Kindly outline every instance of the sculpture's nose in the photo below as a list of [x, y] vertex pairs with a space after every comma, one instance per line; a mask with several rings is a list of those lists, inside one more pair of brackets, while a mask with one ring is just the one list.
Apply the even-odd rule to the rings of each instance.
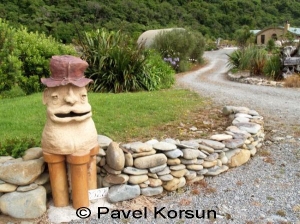
[[69, 88], [68, 93], [64, 98], [65, 102], [69, 104], [73, 105], [78, 101], [78, 97], [75, 95], [73, 90], [71, 89], [73, 88]]

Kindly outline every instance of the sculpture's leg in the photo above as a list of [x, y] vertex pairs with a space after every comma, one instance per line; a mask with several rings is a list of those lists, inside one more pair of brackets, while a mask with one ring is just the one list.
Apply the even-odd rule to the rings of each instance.
[[90, 159], [90, 155], [89, 152], [78, 152], [70, 155], [67, 155], [67, 161], [70, 165], [71, 174], [72, 194], [73, 206], [76, 210], [77, 209], [81, 207], [89, 207], [88, 186], [88, 163]]
[[88, 188], [89, 190], [93, 189], [97, 189], [97, 176], [96, 159], [96, 155], [98, 154], [99, 150], [99, 146], [95, 146], [90, 152], [90, 160], [88, 166]]
[[68, 206], [69, 204], [69, 197], [67, 179], [66, 167], [65, 160], [65, 156], [63, 155], [52, 154], [44, 152], [43, 155], [45, 162], [47, 162], [49, 171], [51, 187], [52, 191], [52, 195], [55, 207], [61, 207]]

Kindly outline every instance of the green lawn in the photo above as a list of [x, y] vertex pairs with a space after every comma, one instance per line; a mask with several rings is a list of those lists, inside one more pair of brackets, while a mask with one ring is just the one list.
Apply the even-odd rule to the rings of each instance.
[[[93, 113], [93, 117], [98, 133], [105, 135], [118, 142], [125, 141], [139, 137], [143, 138], [148, 137], [160, 137], [161, 133], [155, 129], [171, 122], [180, 122], [181, 117], [186, 115], [188, 111], [196, 110], [204, 106], [204, 100], [194, 93], [187, 90], [171, 89], [161, 91], [129, 93], [114, 94], [102, 93], [88, 93], [89, 101], [92, 106]], [[46, 120], [46, 108], [42, 103], [42, 93], [9, 99], [4, 99], [0, 100], [0, 142], [8, 138], [21, 137], [19, 138], [27, 137], [34, 138], [39, 140]]]

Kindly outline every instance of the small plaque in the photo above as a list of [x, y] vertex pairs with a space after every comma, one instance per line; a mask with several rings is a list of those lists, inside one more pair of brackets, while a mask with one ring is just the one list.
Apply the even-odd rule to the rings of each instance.
[[92, 200], [106, 197], [106, 196], [108, 193], [109, 188], [107, 187], [105, 188], [101, 188], [90, 190], [88, 191], [89, 195], [89, 200]]

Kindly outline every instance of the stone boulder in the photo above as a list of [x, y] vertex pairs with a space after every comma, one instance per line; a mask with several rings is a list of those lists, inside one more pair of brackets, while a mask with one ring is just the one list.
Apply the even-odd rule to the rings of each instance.
[[41, 159], [37, 159], [25, 161], [19, 161], [13, 162], [16, 160], [10, 160], [4, 163], [0, 164], [0, 179], [8, 183], [18, 185], [27, 185], [34, 182], [42, 173], [44, 171], [45, 163], [42, 157]]
[[1, 196], [0, 199], [0, 209], [3, 214], [8, 215], [15, 218], [26, 219], [31, 219], [40, 217], [45, 211], [46, 213], [46, 191], [44, 187], [40, 186], [39, 187], [33, 190], [25, 192], [15, 192], [7, 193]]

